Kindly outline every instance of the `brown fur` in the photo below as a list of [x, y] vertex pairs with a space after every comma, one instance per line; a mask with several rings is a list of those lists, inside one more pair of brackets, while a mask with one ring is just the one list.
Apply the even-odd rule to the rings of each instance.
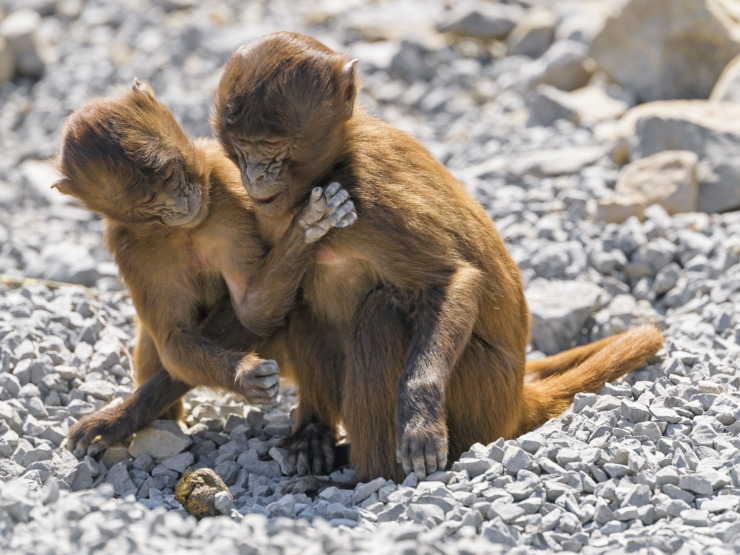
[[285, 444], [313, 471], [325, 469], [324, 452], [341, 420], [351, 442], [350, 457], [360, 481], [380, 476], [400, 480], [412, 467], [420, 476], [445, 466], [448, 453], [454, 460], [473, 443], [512, 437], [535, 427], [563, 410], [578, 391], [590, 391], [642, 364], [662, 346], [662, 335], [650, 326], [596, 345], [551, 361], [554, 372], [534, 362], [529, 366], [548, 377], [525, 385], [525, 353], [529, 332], [529, 317], [519, 273], [487, 214], [441, 164], [410, 136], [375, 119], [353, 105], [358, 86], [353, 63], [307, 36], [276, 32], [239, 47], [228, 62], [218, 90], [212, 124], [225, 149], [242, 170], [242, 181], [252, 197], [277, 199], [257, 206], [259, 225], [267, 237], [272, 227], [279, 229], [314, 186], [339, 179], [356, 203], [359, 223], [341, 234], [329, 235], [303, 280], [298, 309], [291, 314], [289, 361], [300, 390], [297, 428]]
[[135, 378], [140, 389], [123, 406], [82, 419], [70, 432], [70, 448], [82, 451], [100, 434], [102, 446], [119, 440], [167, 410], [166, 417], [181, 417], [181, 396], [191, 387], [201, 385], [237, 392], [254, 404], [272, 400], [278, 392], [277, 364], [250, 351], [275, 332], [294, 303], [296, 291], [315, 247], [306, 243], [305, 235], [318, 214], [314, 200], [283, 226], [283, 233], [269, 253], [260, 238], [252, 204], [239, 182], [239, 174], [214, 140], [190, 140], [182, 131], [169, 110], [157, 101], [147, 84], [136, 82], [133, 90], [117, 98], [94, 100], [70, 116], [65, 126], [57, 165], [64, 178], [54, 185], [62, 192], [76, 197], [105, 218], [107, 243], [129, 289], [138, 314], [139, 330], [134, 356]]

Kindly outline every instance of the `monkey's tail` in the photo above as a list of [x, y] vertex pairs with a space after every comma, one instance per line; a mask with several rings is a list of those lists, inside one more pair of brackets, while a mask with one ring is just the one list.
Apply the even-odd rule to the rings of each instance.
[[580, 346], [549, 356], [540, 359], [528, 360], [525, 367], [525, 375], [529, 377], [530, 381], [543, 379], [555, 375], [560, 374], [582, 363], [597, 352], [601, 351], [604, 347], [628, 333], [632, 333], [631, 331], [608, 337], [586, 345]]
[[[577, 392], [597, 392], [605, 383], [616, 379], [640, 366], [655, 354], [663, 346], [663, 335], [655, 325], [644, 325], [621, 334], [541, 360], [553, 359], [552, 368], [545, 368], [544, 364], [531, 366], [539, 368], [547, 377], [524, 384], [524, 397], [522, 418], [519, 433], [525, 433], [563, 412], [570, 405]], [[566, 369], [565, 365], [568, 360], [575, 361], [572, 367]], [[527, 373], [533, 372], [528, 364]]]

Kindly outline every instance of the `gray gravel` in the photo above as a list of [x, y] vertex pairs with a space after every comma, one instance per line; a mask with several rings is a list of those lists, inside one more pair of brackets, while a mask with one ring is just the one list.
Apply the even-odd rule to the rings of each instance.
[[[670, 214], [659, 203], [646, 209], [644, 219], [605, 224], [597, 221], [597, 201], [612, 195], [620, 169], [611, 158], [618, 144], [564, 95], [591, 80], [612, 102], [601, 111], [613, 119], [635, 102], [632, 91], [603, 83], [587, 55], [597, 13], [624, 1], [588, 0], [575, 7], [547, 1], [487, 5], [481, 18], [470, 17], [482, 5], [462, 3], [449, 13], [442, 1], [313, 3], [310, 9], [285, 0], [265, 2], [166, 0], [143, 2], [5, 0], [2, 10], [35, 9], [37, 29], [27, 35], [24, 69], [0, 88], [0, 347], [0, 551], [9, 553], [166, 552], [313, 553], [359, 551], [396, 553], [528, 553], [533, 551], [731, 553], [740, 550], [740, 403], [739, 389], [740, 212]], [[361, 101], [373, 111], [416, 136], [460, 178], [493, 219], [522, 271], [533, 316], [532, 358], [616, 333], [647, 321], [663, 327], [667, 342], [659, 358], [597, 394], [580, 394], [564, 415], [517, 439], [474, 446], [449, 468], [420, 483], [412, 475], [401, 485], [380, 478], [349, 491], [331, 487], [316, 495], [307, 481], [284, 475], [284, 452], [274, 445], [289, 432], [296, 393], [285, 386], [276, 404], [251, 408], [233, 396], [198, 390], [187, 395], [187, 430], [163, 421], [136, 435], [132, 442], [78, 460], [60, 446], [70, 426], [83, 415], [127, 396], [132, 390], [130, 371], [134, 311], [101, 240], [101, 221], [48, 189], [54, 178], [44, 161], [56, 148], [63, 117], [91, 96], [109, 93], [136, 77], [145, 78], [191, 134], [208, 134], [207, 115], [222, 64], [236, 45], [252, 37], [277, 29], [298, 29], [359, 58], [364, 87]], [[213, 468], [231, 490], [216, 505], [222, 516], [195, 521], [174, 500], [174, 485], [186, 470]], [[470, 36], [503, 37], [517, 29], [510, 46], [525, 55], [506, 56], [506, 44]], [[537, 34], [522, 22], [532, 3], [549, 8], [552, 13], [527, 16]], [[63, 283], [50, 286], [26, 280], [32, 276]], [[334, 480], [351, 479], [346, 468], [331, 475]]]

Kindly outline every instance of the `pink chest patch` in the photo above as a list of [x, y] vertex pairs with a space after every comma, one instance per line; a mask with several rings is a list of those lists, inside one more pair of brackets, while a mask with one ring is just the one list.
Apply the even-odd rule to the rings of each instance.
[[315, 258], [316, 262], [323, 264], [337, 264], [342, 260], [339, 256], [335, 251], [328, 247], [320, 247], [316, 253]]
[[187, 267], [189, 272], [196, 273], [208, 271], [211, 267], [209, 258], [207, 254], [199, 252], [196, 248], [190, 247], [188, 250]]

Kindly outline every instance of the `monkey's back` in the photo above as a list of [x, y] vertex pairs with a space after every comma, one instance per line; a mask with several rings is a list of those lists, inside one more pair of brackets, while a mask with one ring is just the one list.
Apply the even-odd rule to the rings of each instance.
[[518, 267], [511, 258], [492, 222], [480, 204], [472, 198], [459, 181], [416, 140], [406, 133], [359, 111], [351, 120], [347, 150], [351, 157], [339, 177], [357, 204], [359, 219], [357, 225], [341, 233], [357, 233], [360, 237], [378, 229], [377, 237], [388, 236], [388, 229], [397, 231], [382, 247], [388, 249], [404, 248], [405, 263], [423, 265], [428, 257], [441, 256], [451, 261], [467, 263], [481, 272], [479, 315], [475, 331], [492, 342], [505, 337], [509, 347], [523, 356], [528, 339], [529, 317]]

